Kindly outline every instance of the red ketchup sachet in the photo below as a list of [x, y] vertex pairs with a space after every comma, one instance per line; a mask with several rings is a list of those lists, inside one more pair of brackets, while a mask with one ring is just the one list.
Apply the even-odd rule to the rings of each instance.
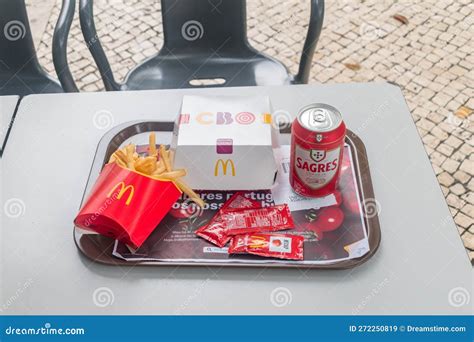
[[251, 234], [238, 235], [233, 237], [229, 249], [228, 254], [245, 253], [267, 257], [295, 260], [303, 260], [304, 255], [303, 253], [304, 237], [299, 235], [255, 233]]
[[[220, 210], [212, 219], [209, 223], [203, 226], [196, 230], [195, 234], [200, 237], [222, 248], [227, 244], [231, 237], [226, 234], [224, 225], [220, 217]], [[221, 210], [229, 208], [230, 209], [261, 208], [260, 204], [256, 201], [245, 197], [242, 192], [237, 192], [222, 206]]]
[[246, 234], [256, 232], [268, 232], [289, 229], [294, 227], [294, 224], [289, 207], [285, 204], [268, 207], [255, 209], [221, 209], [220, 214], [220, 218], [225, 228], [225, 233], [228, 235], [235, 235]]

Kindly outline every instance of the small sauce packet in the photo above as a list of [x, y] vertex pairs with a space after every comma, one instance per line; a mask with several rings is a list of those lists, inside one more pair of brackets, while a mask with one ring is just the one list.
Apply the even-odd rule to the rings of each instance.
[[[200, 237], [222, 248], [229, 242], [231, 237], [226, 234], [225, 228], [222, 221], [220, 217], [220, 210], [211, 220], [209, 223], [199, 228], [195, 232], [195, 234]], [[245, 197], [242, 192], [237, 192], [224, 204], [221, 210], [230, 209], [261, 208], [260, 204], [256, 201]]]
[[267, 232], [276, 231], [294, 228], [294, 224], [289, 207], [285, 204], [270, 207], [260, 208], [238, 209], [221, 209], [220, 214], [220, 218], [224, 226], [227, 235], [233, 235], [246, 234], [256, 232]]
[[233, 237], [228, 252], [230, 254], [245, 253], [267, 257], [294, 260], [303, 260], [304, 256], [303, 252], [304, 236], [284, 234], [253, 234], [237, 235]]

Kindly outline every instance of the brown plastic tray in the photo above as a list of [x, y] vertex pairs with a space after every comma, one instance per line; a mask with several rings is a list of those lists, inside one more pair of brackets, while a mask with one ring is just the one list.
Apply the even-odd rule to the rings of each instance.
[[[96, 234], [88, 234], [75, 227], [74, 232], [74, 238], [77, 248], [87, 257], [96, 262], [111, 265], [128, 265], [133, 266], [137, 265], [150, 266], [207, 266], [258, 267], [308, 268], [325, 269], [346, 269], [355, 267], [365, 262], [375, 254], [380, 244], [381, 234], [378, 216], [364, 215], [370, 251], [366, 254], [359, 258], [318, 265], [303, 264], [267, 263], [250, 263], [196, 262], [185, 262], [177, 261], [173, 262], [151, 261], [127, 261], [114, 257], [112, 253], [115, 241], [110, 238]], [[174, 122], [148, 122], [129, 122], [115, 127], [106, 133], [100, 141], [95, 156], [84, 193], [82, 201], [89, 192], [104, 165], [109, 159], [111, 154], [125, 141], [135, 135], [151, 131], [164, 132], [173, 132]], [[364, 144], [356, 134], [348, 130], [346, 136], [346, 142], [350, 147], [354, 163], [354, 168], [359, 190], [361, 204], [365, 198], [375, 198], [373, 190], [368, 161]], [[287, 126], [285, 130], [279, 130], [282, 135], [290, 134]], [[169, 143], [162, 140], [160, 143]]]

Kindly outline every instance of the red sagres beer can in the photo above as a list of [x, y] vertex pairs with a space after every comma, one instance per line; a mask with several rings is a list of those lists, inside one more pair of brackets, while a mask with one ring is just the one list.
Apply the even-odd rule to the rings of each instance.
[[346, 131], [346, 127], [339, 111], [330, 105], [317, 103], [307, 106], [301, 109], [292, 125], [291, 138], [290, 183], [294, 191], [302, 196], [311, 197], [318, 197], [325, 196], [335, 191], [337, 185], [343, 153], [344, 141]]

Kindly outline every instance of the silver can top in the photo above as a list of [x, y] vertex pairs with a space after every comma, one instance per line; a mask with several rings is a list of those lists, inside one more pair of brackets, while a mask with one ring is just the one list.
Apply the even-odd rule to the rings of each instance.
[[342, 117], [339, 111], [335, 108], [329, 105], [320, 103], [317, 103], [306, 106], [300, 110], [297, 118], [299, 123], [305, 128], [311, 131], [316, 132], [326, 132], [331, 131], [339, 126], [342, 122]]

